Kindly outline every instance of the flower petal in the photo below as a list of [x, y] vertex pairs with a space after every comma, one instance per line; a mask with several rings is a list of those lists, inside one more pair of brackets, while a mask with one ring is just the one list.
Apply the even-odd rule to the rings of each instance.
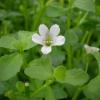
[[63, 36], [56, 36], [53, 40], [53, 46], [59, 46], [64, 44], [65, 42], [65, 37]]
[[42, 39], [42, 37], [36, 33], [32, 35], [32, 41], [38, 44], [43, 44]]
[[56, 25], [52, 25], [50, 29], [50, 34], [54, 35], [58, 35], [60, 33], [60, 29], [59, 25], [55, 24]]
[[51, 46], [44, 46], [41, 48], [41, 52], [44, 54], [46, 54], [50, 53], [52, 49]]
[[40, 35], [44, 35], [49, 31], [47, 26], [45, 24], [41, 24], [39, 27], [39, 33]]
[[90, 46], [86, 44], [84, 46], [85, 49], [87, 54], [90, 54], [95, 53], [100, 51], [100, 49], [96, 47]]

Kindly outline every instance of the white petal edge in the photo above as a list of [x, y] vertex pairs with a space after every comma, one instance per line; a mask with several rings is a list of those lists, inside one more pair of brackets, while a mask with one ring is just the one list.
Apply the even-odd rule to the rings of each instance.
[[44, 46], [41, 48], [41, 52], [44, 54], [49, 54], [52, 50], [51, 46]]
[[45, 24], [41, 24], [39, 27], [39, 34], [43, 36], [44, 35], [49, 31], [47, 26]]
[[65, 37], [63, 36], [56, 36], [53, 40], [53, 44], [51, 45], [56, 46], [60, 46], [64, 44], [65, 42]]
[[60, 33], [60, 29], [59, 25], [55, 24], [51, 26], [50, 30], [50, 34], [54, 35], [58, 35]]
[[32, 35], [32, 41], [38, 44], [41, 44], [41, 46], [43, 42], [42, 41], [42, 37], [36, 33]]
[[84, 46], [85, 49], [87, 54], [93, 54], [91, 53], [99, 52], [100, 50], [99, 48], [87, 45], [86, 43]]

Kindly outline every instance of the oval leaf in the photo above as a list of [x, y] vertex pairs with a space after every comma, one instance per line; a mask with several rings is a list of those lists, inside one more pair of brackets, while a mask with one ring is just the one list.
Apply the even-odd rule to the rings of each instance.
[[95, 10], [95, 5], [93, 0], [75, 0], [74, 5], [73, 6], [83, 10], [88, 11], [94, 12]]
[[52, 66], [49, 59], [47, 57], [43, 57], [38, 59], [37, 59], [30, 62], [28, 66], [29, 67], [25, 69], [25, 74], [32, 78], [41, 80], [45, 80], [49, 78], [50, 76], [51, 78], [52, 72]]
[[78, 85], [82, 85], [87, 82], [89, 78], [88, 74], [81, 69], [70, 69], [72, 70], [67, 70], [66, 73], [65, 78], [65, 82], [71, 84], [72, 85], [76, 85], [74, 86]]
[[89, 82], [89, 84], [85, 86], [84, 91], [85, 96], [91, 100], [100, 100], [100, 74], [97, 76]]
[[21, 55], [17, 54], [12, 54], [10, 55], [6, 55], [1, 57], [0, 60], [0, 81], [5, 81], [11, 78], [17, 74], [18, 71], [19, 73], [22, 63], [22, 59]]
[[32, 41], [32, 32], [24, 31], [19, 31], [18, 34], [18, 40], [16, 44], [16, 48], [18, 49], [25, 50], [29, 49], [36, 45], [36, 43], [35, 45]]
[[49, 17], [59, 17], [65, 14], [64, 9], [61, 7], [57, 5], [58, 6], [53, 5], [51, 6], [49, 6], [46, 11], [46, 15]]
[[54, 78], [55, 76], [56, 80], [62, 83], [67, 83], [72, 85], [76, 85], [74, 86], [78, 85], [82, 85], [87, 82], [89, 78], [87, 73], [86, 73], [81, 69], [75, 69], [65, 70], [65, 68], [63, 67], [57, 67], [59, 68], [55, 69], [54, 74]]
[[16, 49], [15, 46], [16, 41], [17, 41], [13, 36], [9, 35], [7, 36], [2, 36], [0, 39], [0, 47], [11, 49]]

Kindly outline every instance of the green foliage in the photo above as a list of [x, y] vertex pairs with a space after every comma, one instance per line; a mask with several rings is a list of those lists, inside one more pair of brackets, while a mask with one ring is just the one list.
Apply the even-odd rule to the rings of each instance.
[[19, 81], [19, 82], [16, 83], [16, 87], [19, 92], [24, 92], [25, 91], [25, 87], [24, 83], [23, 83]]
[[58, 67], [56, 70], [55, 68], [54, 75], [57, 81], [61, 82], [62, 83], [67, 83], [73, 85], [77, 86], [75, 85], [81, 85], [87, 82], [89, 78], [88, 74], [86, 73], [81, 69], [77, 69], [65, 70], [65, 68], [63, 67]]
[[[92, 52], [88, 55], [84, 49], [85, 44], [96, 47], [100, 47], [100, 0], [0, 0], [0, 100], [58, 100], [100, 100], [100, 94], [99, 96], [100, 88], [100, 52]], [[64, 36], [66, 40], [64, 45], [58, 47], [52, 47], [52, 52], [48, 55], [42, 55], [41, 51], [41, 47], [44, 46], [36, 45], [32, 40], [32, 35], [35, 33], [39, 33], [39, 24], [46, 24], [50, 28], [54, 24], [58, 24], [60, 28], [60, 35]], [[92, 51], [94, 50], [89, 50]]]
[[86, 73], [81, 69], [74, 69], [66, 71], [65, 80], [63, 80], [67, 83], [74, 85], [82, 85], [87, 82], [89, 78], [87, 73]]
[[56, 79], [57, 80], [61, 82], [64, 82], [65, 76], [66, 71], [64, 67], [60, 66], [60, 67], [55, 68], [54, 72], [54, 76]]
[[66, 42], [68, 45], [72, 45], [73, 46], [78, 43], [79, 38], [76, 32], [74, 31], [76, 30], [68, 30], [70, 31], [66, 32]]
[[8, 35], [9, 36], [2, 36], [0, 39], [0, 47], [11, 49], [16, 49], [14, 46], [17, 40], [12, 36]]
[[84, 88], [84, 93], [86, 96], [88, 98], [92, 100], [100, 100], [100, 93], [99, 95], [100, 91], [100, 74], [98, 75], [87, 84]]
[[[30, 62], [28, 66], [25, 70], [25, 74], [31, 77], [32, 78], [36, 79], [43, 80], [49, 79], [52, 75], [52, 66], [50, 61], [47, 57], [43, 57], [38, 59], [37, 59]], [[34, 72], [34, 73], [33, 74], [33, 72]]]
[[47, 87], [46, 89], [46, 93], [45, 100], [56, 100], [56, 99], [53, 92], [51, 87]]
[[65, 9], [57, 5], [58, 6], [52, 6], [54, 5], [50, 6], [49, 6], [46, 11], [46, 15], [49, 17], [59, 17], [65, 14]]
[[0, 60], [0, 81], [4, 81], [9, 79], [15, 76], [20, 70], [22, 63], [22, 58], [20, 54], [13, 54], [9, 55], [6, 55], [1, 57]]
[[14, 36], [10, 35], [6, 36], [2, 36], [0, 39], [0, 47], [11, 49], [19, 50], [23, 51], [24, 50], [26, 50], [31, 48], [36, 45], [32, 42], [32, 32], [24, 31], [19, 31], [17, 35], [16, 33], [17, 37], [15, 38]]
[[93, 53], [93, 55], [97, 61], [98, 62], [99, 70], [100, 72], [100, 53], [98, 51], [97, 53]]
[[55, 95], [56, 99], [60, 99], [65, 98], [68, 96], [66, 92], [64, 90], [62, 86], [57, 84], [58, 85], [56, 85], [52, 87], [53, 91], [53, 92]]
[[50, 56], [50, 57], [52, 61], [53, 65], [58, 66], [56, 65], [62, 64], [65, 59], [65, 55], [64, 52], [56, 48], [53, 48], [53, 50]]
[[16, 45], [15, 43], [16, 48], [24, 50], [26, 50], [31, 48], [36, 45], [32, 42], [32, 32], [24, 31], [19, 31], [18, 34], [18, 39]]
[[95, 10], [94, 0], [75, 0], [74, 3], [74, 7], [76, 7], [83, 10], [88, 11], [94, 12]]

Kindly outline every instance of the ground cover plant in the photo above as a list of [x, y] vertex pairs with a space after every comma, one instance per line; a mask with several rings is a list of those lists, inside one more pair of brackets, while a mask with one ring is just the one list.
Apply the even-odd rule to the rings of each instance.
[[0, 0], [0, 100], [100, 100], [100, 42], [100, 0]]

